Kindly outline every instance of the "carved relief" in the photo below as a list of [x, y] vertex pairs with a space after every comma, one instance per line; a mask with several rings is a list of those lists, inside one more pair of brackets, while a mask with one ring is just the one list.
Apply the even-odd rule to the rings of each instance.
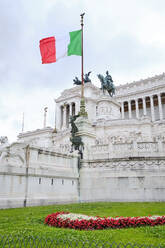
[[67, 143], [63, 143], [56, 145], [54, 145], [54, 151], [60, 153], [66, 153], [64, 154], [69, 153], [70, 153], [71, 149], [71, 143], [69, 142]]
[[116, 151], [123, 152], [128, 151], [132, 151], [133, 149], [133, 144], [131, 143], [117, 143], [119, 144], [114, 144], [113, 146], [113, 150]]
[[108, 145], [104, 144], [106, 145], [97, 145], [91, 146], [91, 150], [94, 152], [103, 152], [108, 151]]
[[0, 153], [0, 164], [1, 164], [5, 163], [5, 159], [7, 163], [7, 159], [9, 156], [9, 150], [7, 149], [3, 149], [5, 150], [1, 150]]
[[123, 170], [127, 169], [134, 170], [143, 170], [141, 169], [147, 170], [152, 168], [153, 169], [158, 169], [158, 167], [164, 168], [165, 170], [165, 159], [161, 159], [163, 160], [140, 160], [132, 161], [128, 160], [122, 161], [116, 161], [92, 162], [88, 162], [88, 164], [83, 164], [82, 162], [82, 167], [95, 168], [106, 168], [114, 170], [118, 170], [122, 169]]
[[[128, 132], [128, 131], [121, 135], [117, 134], [97, 137], [95, 141], [95, 146], [91, 146], [90, 152], [93, 154], [93, 152], [97, 152], [97, 154], [101, 153], [100, 154], [108, 152], [109, 153], [109, 157], [121, 157], [120, 155], [124, 153], [124, 157], [127, 156], [140, 156], [140, 154], [146, 155], [150, 156], [150, 154], [154, 154], [159, 152], [161, 156], [162, 156], [165, 151], [165, 136], [161, 134], [156, 136], [152, 136], [152, 137], [145, 135], [140, 131], [134, 131]], [[94, 155], [92, 159], [95, 159]], [[107, 159], [107, 155], [105, 154], [105, 155]]]
[[14, 151], [15, 150], [9, 149], [11, 148], [7, 148], [2, 151], [1, 150], [0, 157], [0, 164], [8, 164], [14, 166], [21, 166], [23, 165], [25, 161], [24, 156], [24, 152], [22, 148], [21, 152], [19, 149]]
[[24, 160], [20, 155], [16, 154], [10, 154], [6, 156], [1, 160], [3, 160], [2, 163], [5, 163], [6, 165], [6, 163], [12, 166], [22, 166], [24, 164]]
[[137, 141], [141, 142], [143, 141], [147, 141], [148, 137], [144, 136], [143, 134], [143, 137], [141, 132], [132, 131], [134, 132], [129, 132], [124, 135], [109, 135], [105, 137], [97, 137], [95, 141], [95, 144], [98, 145], [103, 145], [111, 143], [111, 144], [124, 143], [132, 143], [133, 141]]
[[165, 142], [165, 136], [160, 134], [156, 136], [153, 136], [153, 141], [156, 141], [154, 142], [158, 141]]
[[111, 106], [109, 106], [105, 104], [100, 104], [102, 105], [98, 107], [98, 115], [110, 115], [112, 110]]
[[137, 148], [139, 151], [148, 152], [157, 152], [158, 150], [158, 144], [155, 142], [140, 142], [142, 143], [138, 142], [137, 144]]

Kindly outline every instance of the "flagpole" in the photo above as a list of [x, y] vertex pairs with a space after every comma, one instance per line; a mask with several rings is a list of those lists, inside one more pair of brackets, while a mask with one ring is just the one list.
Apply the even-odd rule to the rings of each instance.
[[79, 114], [80, 116], [84, 116], [87, 117], [87, 112], [85, 112], [85, 106], [84, 91], [84, 71], [83, 73], [84, 69], [84, 63], [83, 48], [83, 28], [84, 24], [83, 22], [83, 18], [85, 14], [86, 13], [84, 13], [80, 15], [81, 17], [81, 29], [82, 33], [81, 40], [81, 82], [82, 80], [81, 87], [81, 95], [80, 110]]
[[84, 98], [84, 80], [83, 75], [84, 77], [83, 73], [84, 75], [83, 71], [84, 67], [83, 69], [84, 65], [83, 56], [83, 26], [84, 26], [83, 22], [83, 18], [85, 14], [86, 13], [84, 13], [80, 15], [81, 17], [81, 28], [82, 32], [81, 41], [82, 45], [81, 48], [81, 52], [82, 56], [81, 57], [81, 77], [82, 83], [81, 87], [82, 85], [81, 90], [81, 98]]

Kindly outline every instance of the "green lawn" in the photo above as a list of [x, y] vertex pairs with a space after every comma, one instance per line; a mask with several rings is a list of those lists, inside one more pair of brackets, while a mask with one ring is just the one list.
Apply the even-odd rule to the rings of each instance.
[[91, 231], [80, 231], [68, 229], [63, 229], [51, 227], [44, 225], [44, 220], [47, 215], [57, 211], [68, 211], [74, 213], [80, 213], [95, 216], [101, 216], [99, 217], [110, 216], [114, 217], [117, 216], [136, 216], [159, 215], [165, 215], [165, 203], [155, 203], [87, 203], [79, 204], [57, 205], [50, 206], [32, 207], [0, 210], [0, 235], [9, 234], [15, 235], [17, 234], [25, 236], [33, 235], [34, 236], [54, 238], [55, 237], [72, 240], [74, 239], [78, 240], [82, 239], [87, 240], [100, 240], [120, 243], [118, 242], [129, 243], [127, 242], [142, 244], [150, 244], [154, 245], [163, 244], [165, 245], [165, 225], [161, 226], [149, 227], [150, 226], [136, 228], [116, 229], [99, 230]]

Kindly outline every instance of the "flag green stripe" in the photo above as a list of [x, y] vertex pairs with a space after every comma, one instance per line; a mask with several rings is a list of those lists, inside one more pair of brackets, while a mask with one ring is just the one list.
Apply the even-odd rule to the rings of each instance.
[[81, 37], [82, 30], [76, 30], [78, 31], [69, 32], [70, 38], [70, 42], [68, 46], [68, 50], [67, 54], [68, 56], [73, 55], [77, 55], [81, 56], [82, 54], [81, 50], [82, 46]]

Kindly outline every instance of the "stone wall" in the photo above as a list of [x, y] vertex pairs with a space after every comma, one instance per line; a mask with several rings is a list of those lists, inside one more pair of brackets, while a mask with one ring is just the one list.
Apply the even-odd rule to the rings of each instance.
[[93, 201], [165, 201], [165, 157], [160, 158], [156, 157], [151, 157], [146, 158], [142, 157], [136, 158], [132, 158], [116, 159], [110, 159], [86, 161], [82, 161], [82, 168], [80, 172], [80, 194], [82, 202]]
[[[15, 143], [2, 149], [0, 153], [0, 208], [21, 207], [25, 206], [44, 205], [60, 203], [102, 201], [165, 201], [165, 158], [164, 154], [165, 146], [165, 142], [154, 141], [156, 142], [140, 142], [108, 145], [104, 144], [91, 146], [91, 155], [93, 152], [93, 157], [88, 160], [86, 155], [81, 162], [81, 167], [78, 171], [78, 158], [76, 154], [72, 155], [59, 153], [46, 149], [27, 145], [24, 143]], [[110, 152], [112, 148], [114, 153]]]
[[1, 152], [0, 161], [0, 208], [20, 207], [27, 206], [40, 205], [44, 205], [67, 202], [78, 202], [79, 198], [78, 189], [78, 179], [79, 177], [77, 165], [77, 156], [68, 155], [57, 153], [49, 150], [42, 149], [35, 147], [30, 147], [22, 144], [16, 143], [11, 146], [6, 148]]

